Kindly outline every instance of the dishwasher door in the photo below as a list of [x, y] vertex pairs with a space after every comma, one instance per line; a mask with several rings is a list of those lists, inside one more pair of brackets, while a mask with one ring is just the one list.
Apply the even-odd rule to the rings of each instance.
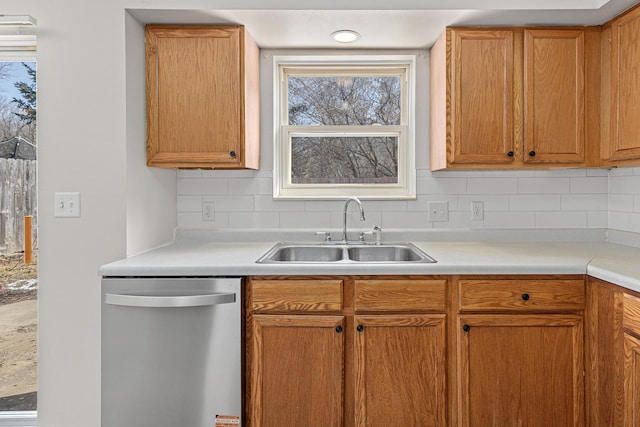
[[215, 427], [217, 415], [226, 415], [231, 423], [239, 425], [242, 407], [241, 278], [104, 278], [102, 284], [102, 427]]

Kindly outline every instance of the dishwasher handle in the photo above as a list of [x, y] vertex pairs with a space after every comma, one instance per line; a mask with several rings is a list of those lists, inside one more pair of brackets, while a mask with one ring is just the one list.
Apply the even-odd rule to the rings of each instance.
[[137, 307], [168, 308], [177, 307], [188, 307], [207, 306], [231, 303], [236, 301], [236, 293], [214, 293], [193, 295], [159, 296], [149, 295], [119, 294], [107, 293], [105, 296], [105, 303], [111, 305]]

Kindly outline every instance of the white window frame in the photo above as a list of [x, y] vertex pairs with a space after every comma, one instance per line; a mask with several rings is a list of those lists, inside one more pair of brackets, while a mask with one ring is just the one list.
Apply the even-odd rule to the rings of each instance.
[[[339, 55], [274, 56], [274, 146], [273, 199], [339, 199], [355, 196], [365, 199], [416, 199], [415, 135], [415, 77], [416, 55], [394, 55]], [[396, 126], [289, 126], [288, 121], [288, 104], [287, 75], [317, 75], [326, 73], [328, 75], [353, 75], [357, 72], [361, 73], [398, 75], [398, 69], [402, 70], [405, 78], [401, 85], [402, 95], [401, 124]], [[291, 138], [297, 136], [394, 136], [398, 138], [398, 182], [391, 184], [295, 184], [291, 182]]]

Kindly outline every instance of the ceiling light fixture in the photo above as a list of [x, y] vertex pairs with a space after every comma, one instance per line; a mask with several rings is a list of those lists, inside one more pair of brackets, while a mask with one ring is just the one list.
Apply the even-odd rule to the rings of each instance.
[[359, 39], [361, 35], [357, 32], [352, 30], [340, 30], [332, 33], [331, 36], [336, 42], [343, 43], [351, 43]]
[[27, 15], [0, 15], [0, 26], [13, 26], [17, 27], [24, 26], [31, 26], [36, 27], [36, 19], [31, 16]]

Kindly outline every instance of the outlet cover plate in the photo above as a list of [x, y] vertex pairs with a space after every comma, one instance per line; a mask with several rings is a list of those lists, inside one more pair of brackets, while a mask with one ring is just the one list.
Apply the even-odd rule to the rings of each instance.
[[215, 203], [213, 202], [203, 202], [202, 207], [202, 220], [205, 221], [215, 221]]
[[483, 202], [481, 201], [472, 201], [471, 204], [471, 219], [474, 221], [482, 221], [484, 218], [484, 211]]

